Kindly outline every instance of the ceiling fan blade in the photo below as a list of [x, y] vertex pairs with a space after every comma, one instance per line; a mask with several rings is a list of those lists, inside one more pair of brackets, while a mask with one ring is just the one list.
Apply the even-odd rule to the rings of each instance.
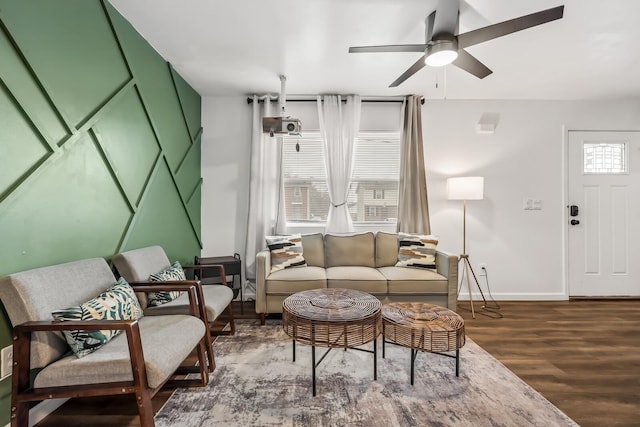
[[473, 56], [464, 50], [459, 48], [457, 59], [452, 63], [460, 68], [481, 79], [491, 74], [493, 72]]
[[432, 39], [436, 39], [441, 35], [451, 35], [456, 34], [458, 27], [459, 0], [439, 0], [438, 2], [433, 25], [432, 35]]
[[462, 34], [457, 36], [459, 48], [465, 48], [471, 46], [515, 32], [519, 31], [549, 22], [563, 18], [564, 5], [523, 16]]
[[391, 45], [369, 46], [349, 47], [349, 53], [361, 53], [384, 52], [424, 52], [426, 48], [426, 44], [409, 44], [405, 45]]
[[391, 83], [389, 87], [396, 87], [398, 86], [414, 74], [425, 66], [425, 56], [423, 56], [416, 62], [399, 77], [392, 83]]

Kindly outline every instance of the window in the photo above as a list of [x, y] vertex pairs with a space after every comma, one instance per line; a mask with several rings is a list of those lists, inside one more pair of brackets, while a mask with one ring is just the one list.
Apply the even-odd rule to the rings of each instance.
[[[371, 222], [390, 221], [397, 217], [399, 171], [400, 163], [400, 132], [360, 132], [355, 142], [352, 172], [352, 180], [347, 203], [353, 222]], [[283, 170], [286, 218], [288, 222], [325, 222], [330, 205], [324, 162], [324, 150], [319, 132], [305, 132], [300, 136], [283, 136]], [[298, 153], [295, 148], [297, 142], [301, 148]], [[302, 201], [302, 206], [294, 204]], [[298, 196], [296, 187], [301, 190]]]
[[626, 145], [624, 142], [618, 143], [601, 143], [585, 142], [583, 145], [583, 172], [586, 174], [619, 174], [628, 172], [626, 149]]

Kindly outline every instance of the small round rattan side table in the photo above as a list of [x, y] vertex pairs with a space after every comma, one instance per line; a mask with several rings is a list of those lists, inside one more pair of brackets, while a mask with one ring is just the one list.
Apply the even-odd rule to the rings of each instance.
[[[348, 348], [373, 353], [374, 380], [377, 380], [377, 363], [376, 340], [382, 329], [381, 320], [381, 302], [371, 295], [360, 291], [338, 288], [325, 288], [299, 292], [287, 297], [283, 303], [283, 328], [286, 334], [293, 339], [293, 359], [295, 363], [295, 345], [296, 341], [312, 346], [312, 384], [313, 396], [316, 396], [316, 368], [332, 348]], [[316, 364], [316, 347], [328, 347], [328, 349]], [[373, 350], [355, 348], [373, 341]]]
[[[456, 313], [444, 307], [425, 303], [391, 303], [384, 305], [382, 309], [383, 329], [383, 359], [385, 355], [385, 346], [387, 342], [410, 348], [411, 352], [411, 384], [414, 385], [414, 369], [415, 361], [418, 351], [434, 353], [456, 359], [456, 376], [459, 376], [459, 350], [465, 343], [464, 319]], [[444, 353], [455, 351], [455, 356]]]

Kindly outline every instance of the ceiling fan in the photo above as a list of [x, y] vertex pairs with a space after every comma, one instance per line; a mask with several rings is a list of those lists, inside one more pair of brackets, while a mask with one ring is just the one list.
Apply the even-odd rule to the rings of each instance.
[[348, 53], [395, 52], [424, 52], [423, 56], [394, 81], [389, 87], [397, 87], [406, 80], [426, 65], [433, 66], [443, 66], [451, 63], [481, 79], [491, 74], [491, 70], [464, 49], [471, 46], [512, 33], [563, 18], [564, 5], [541, 11], [464, 33], [458, 35], [459, 13], [459, 0], [439, 0], [436, 10], [429, 15], [426, 20], [426, 44], [389, 45], [350, 47]]

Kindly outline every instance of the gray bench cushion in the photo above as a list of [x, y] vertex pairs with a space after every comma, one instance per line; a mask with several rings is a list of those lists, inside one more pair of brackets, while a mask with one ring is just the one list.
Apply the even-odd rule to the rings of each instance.
[[[205, 327], [201, 320], [191, 316], [173, 315], [175, 316], [148, 316], [139, 320], [140, 329], [149, 387], [156, 388], [174, 373], [184, 359], [188, 356], [204, 335]], [[65, 357], [47, 366], [36, 376], [34, 384], [39, 387], [90, 384], [106, 382], [133, 381], [126, 334], [122, 333], [99, 350], [80, 359], [73, 355]]]
[[325, 257], [326, 267], [347, 266], [358, 266], [375, 267], [375, 257], [374, 234], [370, 232], [360, 234], [350, 235], [348, 236], [325, 234]]
[[[94, 258], [14, 273], [0, 279], [0, 297], [13, 325], [31, 321], [53, 320], [51, 313], [56, 310], [81, 304], [96, 296], [116, 282], [114, 275], [103, 258]], [[70, 348], [61, 333], [36, 332], [33, 337], [31, 349], [31, 368], [42, 368], [68, 352]]]
[[[207, 317], [209, 321], [215, 320], [226, 308], [233, 299], [233, 292], [229, 287], [222, 285], [202, 285], [204, 298], [206, 303]], [[147, 307], [144, 311], [145, 315], [190, 314], [189, 298], [187, 293], [183, 293], [179, 297], [165, 304], [158, 306], [153, 306]]]
[[[119, 253], [113, 256], [112, 262], [120, 275], [130, 282], [141, 281], [148, 281], [151, 274], [157, 273], [171, 266], [171, 264], [162, 247], [158, 246], [151, 246]], [[149, 301], [145, 293], [138, 293], [138, 298], [143, 308], [147, 307]]]

